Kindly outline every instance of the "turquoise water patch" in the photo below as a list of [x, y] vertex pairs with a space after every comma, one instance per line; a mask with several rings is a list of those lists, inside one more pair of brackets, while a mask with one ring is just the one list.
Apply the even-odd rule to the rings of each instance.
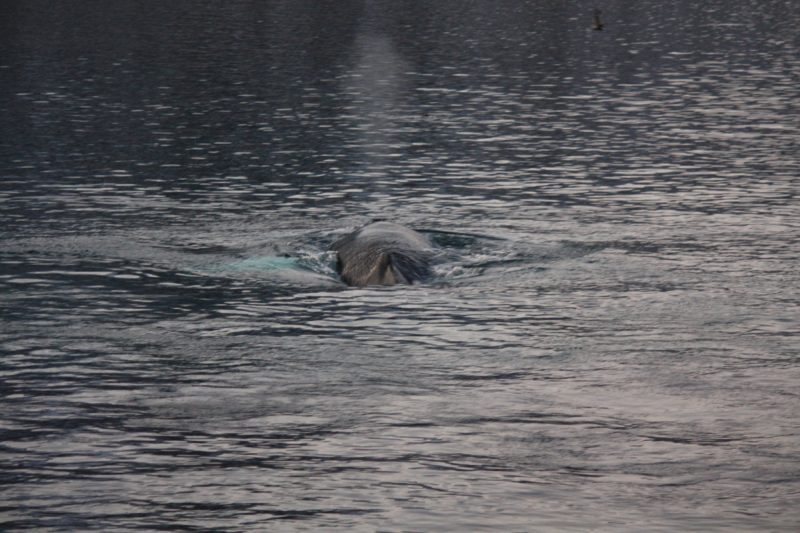
[[266, 270], [292, 268], [297, 266], [297, 262], [294, 258], [269, 256], [265, 256], [261, 257], [256, 257], [240, 261], [229, 265], [232, 270], [245, 270], [249, 269]]
[[272, 270], [294, 268], [298, 266], [296, 259], [288, 257], [264, 256], [260, 257], [255, 257], [239, 261], [217, 265], [207, 268], [207, 270], [222, 270], [226, 271], [247, 270]]

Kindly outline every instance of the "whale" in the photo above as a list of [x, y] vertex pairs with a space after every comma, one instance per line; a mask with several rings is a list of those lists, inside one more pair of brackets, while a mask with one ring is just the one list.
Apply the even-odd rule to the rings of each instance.
[[422, 282], [431, 276], [431, 261], [435, 245], [424, 235], [404, 226], [383, 220], [375, 220], [336, 241], [329, 248], [337, 254], [337, 271], [343, 281], [349, 286], [392, 285], [401, 284], [410, 285]]

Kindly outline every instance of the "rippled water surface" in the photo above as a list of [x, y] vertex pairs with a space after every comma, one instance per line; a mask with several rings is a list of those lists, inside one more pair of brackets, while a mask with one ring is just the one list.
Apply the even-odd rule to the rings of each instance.
[[[796, 532], [800, 526], [800, 267], [800, 42], [796, 4], [776, 0], [687, 2], [415, 1], [219, 1], [65, 2], [4, 2], [0, 28], [0, 525], [3, 531], [155, 531], [562, 532], [721, 531]], [[377, 216], [412, 226], [439, 243], [434, 280], [410, 287], [348, 288], [337, 279], [330, 243]], [[602, 8], [605, 29], [592, 31], [593, 8]]]

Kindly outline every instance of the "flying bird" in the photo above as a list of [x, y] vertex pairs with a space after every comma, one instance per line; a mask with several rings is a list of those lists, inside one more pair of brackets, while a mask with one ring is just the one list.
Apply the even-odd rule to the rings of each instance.
[[599, 9], [595, 9], [593, 17], [593, 30], [602, 30], [604, 25], [600, 18], [601, 12]]

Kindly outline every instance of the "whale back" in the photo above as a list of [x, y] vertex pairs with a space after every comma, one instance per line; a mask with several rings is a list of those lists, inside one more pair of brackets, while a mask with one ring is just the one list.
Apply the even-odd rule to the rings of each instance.
[[372, 222], [335, 242], [331, 247], [337, 254], [337, 270], [345, 283], [352, 286], [410, 284], [421, 281], [430, 276], [431, 271], [430, 264], [432, 244], [427, 237], [406, 227], [387, 222]]

